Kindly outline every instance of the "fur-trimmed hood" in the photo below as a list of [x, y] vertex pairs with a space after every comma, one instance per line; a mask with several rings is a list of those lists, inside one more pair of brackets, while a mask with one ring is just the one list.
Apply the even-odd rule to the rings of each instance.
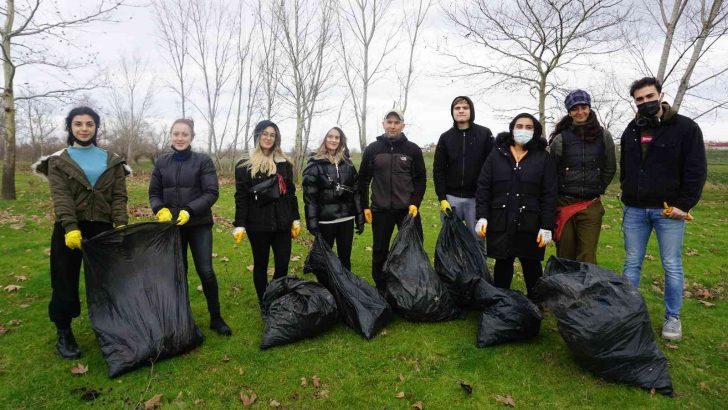
[[[52, 158], [61, 156], [66, 150], [66, 148], [62, 149], [49, 155], [41, 156], [36, 162], [32, 164], [31, 168], [34, 174], [47, 179], [49, 170], [49, 163]], [[132, 168], [120, 157], [116, 154], [107, 151], [109, 156], [107, 163], [107, 167], [114, 166], [117, 162], [121, 162], [127, 177], [131, 176], [133, 172]]]

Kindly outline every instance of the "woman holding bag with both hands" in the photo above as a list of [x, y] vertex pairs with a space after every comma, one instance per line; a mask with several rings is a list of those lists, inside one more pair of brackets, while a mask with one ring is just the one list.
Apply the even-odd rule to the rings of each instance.
[[149, 195], [150, 205], [158, 221], [165, 222], [175, 220], [180, 227], [180, 237], [185, 273], [188, 269], [187, 252], [188, 245], [191, 251], [196, 270], [200, 279], [210, 315], [210, 328], [221, 335], [229, 336], [233, 333], [221, 316], [218, 284], [212, 262], [212, 227], [214, 223], [211, 210], [219, 195], [218, 179], [214, 165], [210, 157], [205, 154], [192, 151], [191, 144], [194, 137], [194, 122], [190, 119], [178, 119], [173, 122], [170, 133], [173, 152], [162, 155], [155, 161], [149, 187]]
[[273, 249], [275, 268], [274, 279], [286, 276], [290, 259], [292, 242], [300, 233], [300, 218], [293, 177], [293, 168], [280, 147], [281, 136], [277, 125], [269, 120], [263, 120], [256, 125], [254, 131], [254, 145], [248, 154], [248, 158], [242, 160], [236, 165], [235, 172], [236, 187], [234, 228], [232, 232], [237, 244], [248, 235], [254, 260], [253, 279], [260, 307], [268, 283], [267, 276], [267, 268], [270, 250]]
[[484, 164], [479, 177], [476, 195], [476, 215], [478, 219], [475, 229], [476, 234], [486, 238], [488, 256], [495, 259], [494, 274], [494, 285], [501, 288], [510, 288], [513, 275], [513, 264], [516, 257], [521, 261], [528, 297], [532, 299], [534, 286], [543, 273], [541, 263], [545, 253], [544, 248], [552, 239], [552, 231], [555, 221], [555, 206], [557, 190], [556, 167], [545, 149], [546, 141], [542, 136], [542, 127], [538, 120], [530, 114], [523, 113], [516, 116], [509, 125], [509, 132], [499, 134], [496, 139], [496, 145]]

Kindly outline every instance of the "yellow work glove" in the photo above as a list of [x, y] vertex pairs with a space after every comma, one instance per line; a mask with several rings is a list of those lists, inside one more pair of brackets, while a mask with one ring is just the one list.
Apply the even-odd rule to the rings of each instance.
[[234, 238], [236, 244], [239, 244], [245, 237], [246, 233], [246, 229], [243, 227], [235, 227], [232, 232], [232, 234]]
[[182, 225], [186, 224], [189, 220], [190, 219], [190, 215], [188, 211], [184, 210], [180, 210], [177, 220], [177, 225]]
[[80, 230], [76, 229], [69, 232], [65, 234], [65, 243], [68, 248], [73, 249], [81, 249], [82, 234]]
[[408, 212], [411, 216], [416, 217], [418, 213], [418, 209], [417, 206], [413, 205], [409, 205], [408, 210]]
[[551, 243], [552, 239], [552, 232], [549, 230], [540, 229], [537, 235], [536, 242], [538, 242], [538, 248], [542, 248]]
[[441, 200], [440, 203], [440, 209], [443, 214], [447, 214], [451, 212], [452, 212], [452, 210], [451, 206], [447, 200]]
[[161, 209], [156, 213], [156, 217], [158, 222], [168, 222], [172, 220], [172, 215], [169, 209], [165, 207]]
[[480, 238], [484, 238], [486, 236], [487, 228], [487, 219], [485, 218], [480, 218], [477, 222], [474, 230], [475, 232]]
[[299, 220], [295, 220], [292, 224], [291, 231], [291, 236], [294, 240], [295, 239], [299, 236], [301, 229], [300, 222]]
[[365, 209], [364, 209], [363, 213], [364, 213], [365, 222], [368, 224], [372, 224], [373, 217], [372, 214], [371, 209], [367, 209], [369, 208]]
[[[667, 202], [663, 203], [665, 209], [662, 211], [662, 215], [667, 217], [671, 217], [674, 219], [683, 219], [687, 221], [691, 221], [695, 218], [688, 212], [687, 213], [672, 206], [668, 206]], [[672, 214], [675, 213], [680, 217], [673, 217]]]

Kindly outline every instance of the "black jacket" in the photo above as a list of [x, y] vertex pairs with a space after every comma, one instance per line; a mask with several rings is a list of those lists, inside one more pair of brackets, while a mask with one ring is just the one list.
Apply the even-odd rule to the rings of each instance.
[[468, 97], [459, 97], [470, 101], [471, 119], [470, 127], [465, 130], [458, 129], [456, 123], [447, 131], [441, 135], [438, 141], [434, 157], [433, 172], [434, 187], [439, 201], [446, 199], [446, 195], [451, 195], [463, 198], [473, 198], [475, 194], [479, 172], [492, 149], [494, 144], [491, 129], [473, 123], [475, 115], [474, 106]]
[[573, 129], [565, 129], [551, 141], [549, 151], [557, 167], [559, 195], [587, 200], [602, 196], [616, 173], [616, 162], [614, 145], [611, 134], [604, 128], [600, 137], [591, 142], [579, 136]]
[[277, 173], [283, 177], [287, 192], [272, 202], [262, 205], [257, 202], [251, 190], [252, 187], [269, 177], [259, 172], [254, 178], [250, 174], [250, 169], [242, 164], [242, 160], [236, 165], [235, 172], [236, 187], [235, 198], [235, 219], [233, 225], [237, 227], [245, 227], [247, 231], [278, 232], [289, 231], [294, 220], [300, 219], [295, 186], [293, 182], [293, 170], [290, 161], [276, 162]]
[[317, 230], [319, 226], [319, 221], [330, 221], [345, 217], [354, 216], [357, 227], [362, 226], [364, 222], [361, 206], [357, 171], [349, 159], [342, 160], [339, 164], [335, 165], [326, 159], [316, 159], [312, 157], [308, 162], [307, 166], [303, 172], [302, 186], [307, 228], [311, 230]]
[[372, 184], [371, 208], [375, 210], [398, 210], [407, 209], [409, 205], [420, 206], [426, 189], [426, 171], [422, 151], [416, 144], [409, 142], [404, 134], [394, 139], [390, 139], [386, 134], [377, 137], [376, 141], [368, 145], [363, 154], [359, 177], [362, 209], [369, 208], [369, 185]]
[[[656, 126], [654, 136], [643, 158], [640, 131], [634, 120], [630, 122], [621, 137], [620, 178], [622, 193], [621, 200], [625, 205], [646, 208], [663, 208], [663, 201], [686, 212], [698, 204], [707, 175], [707, 165], [705, 149], [701, 129], [693, 120], [676, 113]], [[663, 102], [663, 110], [670, 110], [670, 106]]]
[[516, 256], [532, 259], [543, 259], [543, 249], [537, 248], [536, 237], [539, 229], [553, 230], [555, 222], [557, 187], [556, 169], [552, 159], [545, 150], [546, 141], [536, 135], [534, 139], [537, 143], [531, 144], [525, 157], [517, 165], [510, 151], [509, 133], [500, 133], [496, 140], [496, 146], [484, 164], [479, 177], [476, 195], [476, 217], [488, 219], [487, 236], [488, 255], [498, 259]]
[[218, 177], [213, 163], [208, 155], [189, 150], [179, 153], [170, 153], [159, 156], [155, 162], [148, 190], [150, 205], [155, 214], [161, 209], [165, 207], [169, 209], [173, 216], [173, 220], [177, 218], [179, 211], [183, 209], [190, 213], [190, 219], [186, 226], [213, 224], [211, 208], [217, 200], [219, 195]]

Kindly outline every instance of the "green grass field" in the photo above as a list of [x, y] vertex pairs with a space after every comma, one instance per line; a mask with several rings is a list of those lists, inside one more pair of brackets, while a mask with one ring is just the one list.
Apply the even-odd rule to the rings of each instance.
[[[143, 408], [146, 401], [161, 393], [160, 404], [167, 407], [242, 408], [241, 395], [256, 395], [255, 407], [266, 408], [277, 403], [286, 408], [373, 408], [406, 409], [418, 404], [429, 409], [469, 408], [474, 409], [503, 407], [502, 398], [510, 395], [517, 408], [728, 408], [728, 311], [725, 304], [728, 269], [728, 214], [724, 208], [728, 199], [728, 151], [710, 154], [709, 179], [700, 205], [692, 211], [696, 220], [688, 225], [684, 249], [687, 293], [682, 312], [685, 337], [672, 345], [657, 341], [669, 360], [676, 398], [653, 396], [639, 388], [607, 382], [576, 366], [558, 332], [553, 317], [546, 315], [539, 336], [532, 341], [481, 349], [475, 347], [478, 314], [470, 312], [465, 320], [431, 324], [413, 324], [397, 318], [382, 333], [369, 342], [342, 324], [318, 338], [264, 351], [258, 350], [263, 324], [258, 312], [249, 266], [253, 263], [247, 240], [236, 247], [229, 233], [233, 210], [234, 183], [229, 176], [221, 177], [221, 196], [213, 210], [219, 219], [215, 231], [215, 267], [220, 285], [223, 314], [235, 333], [228, 339], [210, 332], [205, 302], [196, 273], [189, 272], [190, 298], [194, 316], [207, 338], [202, 346], [192, 352], [110, 380], [84, 306], [81, 317], [73, 322], [74, 331], [85, 356], [75, 362], [61, 359], [54, 354], [55, 330], [47, 315], [50, 286], [48, 260], [50, 235], [53, 218], [47, 183], [26, 171], [29, 164], [19, 164], [17, 201], [0, 201], [0, 389], [0, 408], [36, 409], [40, 408], [69, 409], [90, 406], [105, 408]], [[604, 199], [606, 211], [599, 253], [600, 264], [619, 273], [624, 255], [621, 230], [621, 207], [615, 182]], [[662, 323], [662, 272], [654, 236], [650, 243], [641, 288], [657, 333]], [[152, 220], [146, 194], [150, 164], [134, 164], [135, 174], [129, 180], [129, 206], [132, 222]], [[432, 258], [439, 227], [438, 207], [431, 179], [421, 208], [427, 251]], [[356, 236], [352, 258], [354, 272], [370, 281], [371, 235], [369, 228], [362, 236]], [[290, 273], [300, 275], [311, 237], [305, 232], [294, 244]], [[88, 367], [86, 374], [74, 375], [70, 370], [78, 362]], [[516, 275], [515, 288], [524, 290], [522, 276]], [[473, 386], [469, 395], [460, 383]], [[12, 292], [8, 285], [22, 286]], [[314, 376], [320, 381], [315, 388]]]

